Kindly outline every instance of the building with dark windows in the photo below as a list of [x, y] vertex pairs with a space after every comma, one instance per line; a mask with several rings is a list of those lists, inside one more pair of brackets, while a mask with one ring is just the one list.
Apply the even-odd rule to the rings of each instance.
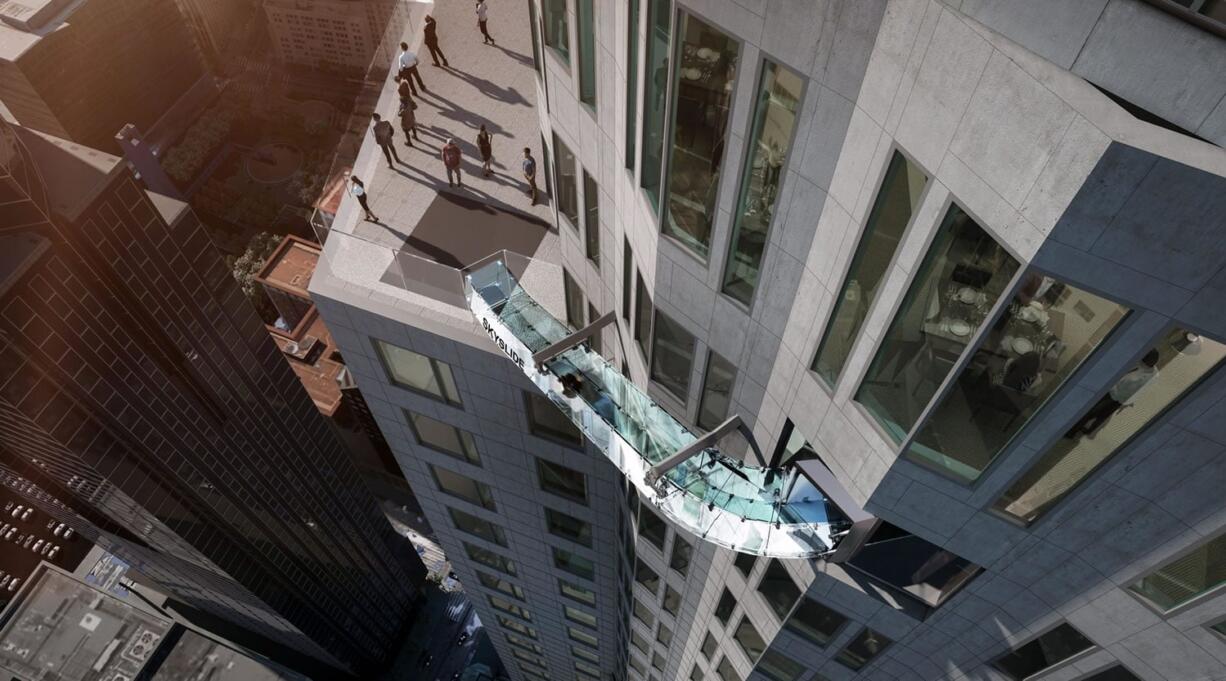
[[[352, 196], [316, 222], [326, 243], [310, 291], [514, 680], [621, 681], [1219, 681], [1226, 677], [1226, 314], [1226, 69], [1226, 38], [1217, 4], [1138, 0], [1011, 2], [987, 0], [533, 0], [520, 8], [498, 4], [499, 45], [534, 59], [498, 73], [498, 93], [480, 113], [514, 137], [509, 178], [518, 179], [520, 149], [530, 147], [555, 229], [539, 235], [445, 221], [468, 190], [426, 195], [388, 170], [370, 136], [353, 165], [384, 224], [367, 223]], [[472, 180], [489, 213], [537, 211], [522, 194]], [[513, 90], [538, 107], [527, 123], [501, 107]], [[378, 111], [396, 110], [390, 83]]]
[[426, 573], [410, 545], [394, 533], [329, 426], [320, 416], [187, 205], [143, 190], [120, 159], [52, 136], [0, 123], [0, 339], [0, 482], [45, 518], [53, 518], [122, 560], [169, 597], [168, 609], [183, 618], [293, 668], [368, 678], [392, 659]]

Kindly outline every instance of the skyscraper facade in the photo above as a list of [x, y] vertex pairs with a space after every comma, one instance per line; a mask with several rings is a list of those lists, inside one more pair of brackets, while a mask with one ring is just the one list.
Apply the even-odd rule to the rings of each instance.
[[[1161, 0], [1046, 3], [913, 1], [535, 0], [500, 20], [526, 22], [545, 156], [536, 161], [559, 225], [532, 253], [498, 254], [506, 236], [490, 234], [490, 257], [453, 270], [360, 225], [361, 209], [347, 199], [333, 218], [311, 292], [514, 679], [775, 681], [925, 680], [1214, 681], [1226, 666], [1226, 502], [1219, 491], [1226, 472], [1226, 319], [1220, 312], [1226, 281], [1226, 121], [1223, 30], [1211, 14]], [[374, 173], [378, 152], [369, 138], [354, 174]]]
[[424, 565], [385, 520], [340, 444], [288, 367], [192, 211], [185, 204], [142, 190], [121, 159], [56, 137], [0, 123], [0, 155], [4, 268], [0, 281], [0, 356], [5, 367], [0, 399], [0, 481], [33, 504], [132, 565], [133, 570], [169, 595], [180, 614], [262, 654], [298, 667], [368, 677], [391, 659], [424, 577]]

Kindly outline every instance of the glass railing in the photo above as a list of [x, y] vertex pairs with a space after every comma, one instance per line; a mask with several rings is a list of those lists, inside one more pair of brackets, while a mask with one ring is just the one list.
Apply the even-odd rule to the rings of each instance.
[[710, 446], [665, 472], [654, 485], [648, 482], [648, 471], [699, 438], [656, 403], [585, 342], [568, 349], [536, 366], [533, 355], [566, 338], [571, 331], [529, 293], [533, 278], [533, 261], [504, 251], [462, 270], [466, 302], [489, 337], [565, 415], [670, 519], [701, 538], [738, 551], [781, 558], [811, 557], [831, 551], [850, 520], [806, 477], [793, 468], [763, 468], [744, 464]]

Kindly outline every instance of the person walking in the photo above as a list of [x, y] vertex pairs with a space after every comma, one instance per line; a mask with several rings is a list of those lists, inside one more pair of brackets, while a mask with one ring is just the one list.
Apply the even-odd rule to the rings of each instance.
[[416, 126], [416, 120], [415, 111], [417, 107], [416, 103], [410, 100], [407, 105], [401, 109], [400, 116], [400, 121], [405, 138], [405, 144], [410, 147], [414, 146], [411, 140], [415, 139], [420, 140]]
[[372, 115], [373, 123], [373, 130], [376, 141], [385, 155], [389, 168], [394, 168], [393, 158], [397, 164], [401, 162], [398, 156], [393, 143], [394, 129], [390, 122], [382, 120], [379, 114]]
[[409, 81], [409, 87], [412, 94], [417, 96], [418, 92], [411, 79], [415, 79], [417, 84], [423, 92], [428, 90], [421, 78], [418, 69], [418, 60], [415, 53], [410, 51], [407, 43], [401, 41], [400, 46], [402, 51], [398, 58], [399, 74], [402, 79]]
[[535, 205], [537, 201], [538, 191], [536, 180], [536, 162], [529, 147], [524, 147], [524, 158], [522, 162], [522, 172], [529, 185], [529, 192], [531, 199], [531, 205]]
[[478, 19], [479, 28], [483, 36], [483, 44], [496, 45], [495, 41], [489, 33], [487, 25], [488, 21], [488, 9], [486, 0], [478, 0], [476, 4], [476, 12]]
[[461, 174], [460, 168], [462, 157], [461, 149], [456, 145], [453, 138], [448, 138], [441, 151], [441, 157], [446, 170], [449, 186], [455, 187], [458, 186], [462, 187]]
[[1132, 405], [1138, 393], [1159, 375], [1158, 365], [1162, 356], [1157, 349], [1151, 349], [1134, 368], [1117, 380], [1113, 386], [1065, 435], [1065, 439], [1076, 439], [1083, 435], [1093, 439], [1099, 429], [1118, 412]]
[[349, 178], [351, 182], [350, 193], [356, 197], [365, 214], [365, 220], [372, 222], [379, 222], [379, 219], [374, 215], [369, 206], [364, 183], [354, 175]]
[[[435, 66], [448, 66], [449, 62], [439, 46], [437, 32], [437, 24], [435, 19], [430, 15], [425, 15], [424, 43], [428, 49]], [[440, 57], [442, 61], [440, 65]]]
[[484, 124], [482, 124], [476, 139], [478, 149], [482, 159], [483, 176], [487, 177], [492, 174], [491, 164], [492, 160], [492, 139]]

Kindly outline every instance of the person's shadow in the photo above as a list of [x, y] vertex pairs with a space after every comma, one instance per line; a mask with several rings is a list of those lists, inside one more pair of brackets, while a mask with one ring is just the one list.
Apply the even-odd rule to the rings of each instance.
[[514, 51], [500, 45], [495, 45], [495, 47], [503, 52], [509, 57], [521, 64], [535, 68], [535, 64], [531, 58], [527, 56]]
[[493, 99], [515, 105], [528, 105], [528, 101], [513, 88], [499, 86], [488, 80], [457, 71], [456, 77], [468, 82], [484, 94]]

